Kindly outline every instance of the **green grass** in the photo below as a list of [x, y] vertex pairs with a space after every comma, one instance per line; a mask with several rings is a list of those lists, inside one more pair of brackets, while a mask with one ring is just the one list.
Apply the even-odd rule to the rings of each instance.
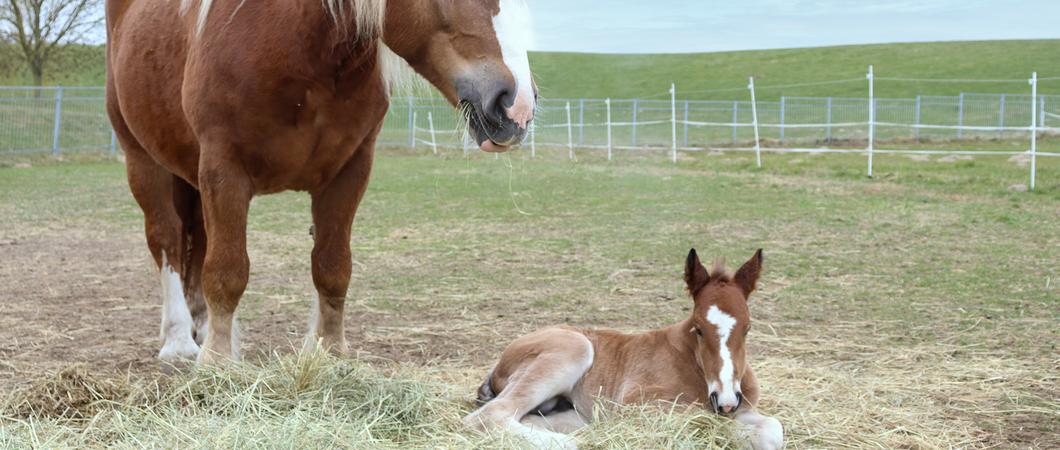
[[[261, 197], [253, 203], [250, 228], [251, 283], [241, 305], [250, 361], [259, 365], [189, 379], [205, 387], [188, 388], [183, 378], [159, 388], [162, 398], [92, 410], [95, 421], [65, 421], [43, 413], [0, 422], [0, 440], [19, 443], [31, 436], [43, 446], [227, 446], [237, 440], [278, 447], [299, 438], [350, 446], [367, 445], [471, 447], [484, 444], [457, 424], [483, 374], [506, 342], [517, 334], [555, 323], [640, 330], [685, 318], [690, 305], [679, 282], [683, 257], [693, 245], [706, 258], [726, 255], [734, 266], [762, 246], [767, 266], [752, 304], [751, 360], [763, 385], [762, 410], [783, 422], [791, 449], [848, 445], [900, 448], [1019, 446], [1046, 448], [1056, 441], [1057, 394], [1055, 382], [1059, 307], [1060, 160], [1040, 159], [1038, 191], [1018, 192], [1012, 188], [1026, 183], [1027, 169], [999, 156], [944, 162], [879, 156], [875, 179], [865, 178], [863, 156], [768, 155], [761, 170], [748, 154], [685, 155], [675, 167], [660, 153], [621, 154], [610, 164], [597, 152], [579, 150], [580, 163], [565, 162], [565, 151], [542, 151], [534, 161], [524, 151], [508, 156], [430, 157], [383, 149], [353, 233], [355, 268], [348, 309], [352, 347], [399, 363], [325, 361], [303, 395], [286, 359], [269, 356], [279, 338], [260, 331], [277, 318], [297, 330], [303, 326], [309, 283], [308, 197], [297, 192]], [[122, 167], [110, 162], [53, 163], [30, 158], [31, 168], [0, 168], [0, 231], [13, 240], [30, 243], [56, 236], [94, 236], [115, 252], [142, 252], [140, 214], [127, 191]], [[676, 444], [691, 419], [635, 409], [578, 434], [581, 444], [593, 448], [707, 446], [713, 438], [709, 427]], [[47, 316], [0, 331], [0, 339], [27, 341], [33, 329], [51, 329]], [[140, 314], [119, 320], [142, 330], [147, 347], [154, 344], [156, 314]], [[52, 364], [109, 358], [107, 343]], [[12, 359], [24, 381], [32, 381], [36, 361]], [[19, 280], [14, 281], [64, 288], [59, 279]], [[77, 277], [93, 277], [102, 262], [92, 260]], [[26, 261], [17, 246], [2, 247], [12, 261]], [[133, 382], [153, 383], [153, 372], [133, 372]], [[79, 268], [78, 255], [57, 249], [68, 265]], [[404, 405], [418, 413], [390, 421]], [[106, 375], [106, 364], [92, 372]]]
[[[876, 77], [901, 77], [963, 79], [1017, 79], [1009, 83], [957, 83], [949, 84], [878, 81], [876, 95], [882, 98], [909, 98], [918, 95], [956, 95], [963, 92], [1030, 94], [1026, 81], [1034, 70], [1042, 77], [1060, 76], [1060, 40], [1019, 40], [886, 44], [688, 54], [638, 55], [620, 55], [557, 53], [535, 53], [531, 55], [531, 64], [542, 94], [551, 97], [627, 98], [664, 97], [671, 81], [677, 85], [681, 98], [712, 100], [748, 100], [745, 88], [730, 92], [695, 92], [704, 90], [746, 87], [748, 76], [754, 76], [759, 87], [848, 79], [855, 80], [844, 84], [790, 88], [781, 90], [761, 89], [757, 97], [762, 100], [774, 100], [781, 96], [825, 96], [863, 98], [867, 96], [866, 70], [869, 64], [875, 65]], [[1042, 82], [1042, 93], [1060, 94], [1060, 81]]]

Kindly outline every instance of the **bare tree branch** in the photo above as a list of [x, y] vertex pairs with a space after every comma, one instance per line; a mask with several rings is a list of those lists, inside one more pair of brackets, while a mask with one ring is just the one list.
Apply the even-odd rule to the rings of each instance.
[[100, 11], [101, 0], [0, 0], [0, 42], [17, 46], [25, 63], [29, 68], [37, 85], [42, 83], [45, 64], [59, 51], [67, 45], [84, 39], [86, 33], [104, 21]]

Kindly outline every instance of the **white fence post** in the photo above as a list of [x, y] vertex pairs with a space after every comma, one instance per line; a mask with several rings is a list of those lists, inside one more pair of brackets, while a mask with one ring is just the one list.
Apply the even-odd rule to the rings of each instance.
[[959, 95], [958, 107], [957, 130], [957, 139], [961, 139], [963, 134], [963, 128], [962, 130], [964, 119], [964, 105], [965, 95], [963, 91]]
[[607, 141], [607, 155], [608, 161], [612, 161], [612, 134], [611, 101], [608, 97], [605, 101], [606, 109]]
[[636, 148], [637, 144], [637, 120], [639, 105], [639, 99], [633, 99], [632, 104], [632, 135], [631, 146]]
[[116, 156], [116, 133], [112, 128], [111, 133], [111, 135], [109, 151], [110, 156], [112, 157]]
[[437, 155], [438, 152], [437, 149], [435, 130], [433, 123], [432, 112], [428, 112], [428, 121], [431, 138], [431, 145], [433, 154]]
[[1035, 189], [1036, 169], [1036, 145], [1037, 137], [1038, 113], [1037, 108], [1038, 104], [1037, 93], [1037, 74], [1035, 71], [1029, 81], [1032, 91], [1031, 100], [1032, 105], [1031, 114], [1031, 124], [1030, 128], [1031, 134], [1030, 161], [1030, 176], [1029, 189], [1033, 191]]
[[779, 122], [779, 141], [782, 145], [785, 137], [785, 115], [786, 97], [781, 95], [780, 101]]
[[920, 133], [921, 115], [922, 97], [918, 94], [916, 98], [915, 117], [915, 123], [916, 127], [914, 129], [915, 139], [918, 143], [920, 140]]
[[830, 142], [832, 138], [832, 126], [831, 126], [833, 119], [833, 101], [832, 97], [828, 97], [826, 101], [827, 110], [826, 115], [827, 123], [825, 141]]
[[759, 168], [762, 166], [761, 159], [761, 155], [758, 120], [756, 102], [756, 98], [753, 77], [749, 77], [749, 82], [748, 89], [750, 90], [752, 114], [752, 124], [754, 131], [754, 148], [756, 156], [756, 163]]
[[417, 125], [418, 119], [416, 111], [412, 111], [412, 115], [410, 131], [411, 136], [412, 149], [415, 149], [417, 144], [415, 136]]
[[529, 128], [531, 155], [532, 159], [536, 158], [536, 154], [535, 131], [535, 126], [534, 122], [531, 122]]
[[868, 167], [867, 172], [869, 177], [873, 177], [873, 151], [875, 132], [875, 110], [874, 83], [874, 79], [873, 66], [869, 64], [867, 76], [869, 87], [869, 106], [868, 141], [867, 147], [868, 161]]
[[732, 108], [732, 144], [736, 145], [737, 140], [738, 126], [738, 101], [733, 101]]
[[685, 99], [684, 104], [684, 110], [683, 123], [684, 121], [683, 130], [683, 146], [687, 148], [689, 140], [688, 138], [689, 126], [688, 122], [689, 118], [689, 101]]
[[408, 99], [408, 113], [407, 115], [410, 126], [409, 129], [409, 143], [410, 147], [415, 148], [415, 120], [414, 99], [410, 96]]
[[61, 124], [62, 110], [63, 86], [57, 86], [55, 97], [53, 132], [53, 139], [52, 152], [53, 156], [57, 156], [60, 152], [60, 136]]
[[1039, 112], [1040, 110], [1039, 119], [1039, 128], [1045, 128], [1045, 117], [1046, 117], [1045, 113], [1046, 109], [1046, 96], [1042, 95], [1040, 98]]
[[672, 162], [677, 163], [677, 144], [676, 121], [676, 93], [675, 84], [672, 82], [670, 91], [671, 97], [671, 114], [672, 136]]
[[999, 138], [1002, 138], [1004, 134], [1005, 118], [1006, 94], [1001, 94], [999, 101], [999, 120], [998, 124], [999, 130]]
[[574, 161], [575, 155], [574, 157], [573, 138], [572, 134], [571, 113], [571, 106], [569, 100], [565, 106], [567, 125], [569, 159]]
[[584, 118], [585, 106], [585, 99], [583, 98], [579, 100], [579, 145], [584, 145], [584, 130], [585, 122]]

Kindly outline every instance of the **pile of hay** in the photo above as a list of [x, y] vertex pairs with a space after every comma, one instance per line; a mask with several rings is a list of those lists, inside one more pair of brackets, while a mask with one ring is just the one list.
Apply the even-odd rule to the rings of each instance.
[[[470, 371], [465, 379], [459, 372], [433, 373], [423, 369], [398, 366], [376, 367], [359, 360], [333, 358], [322, 354], [276, 357], [259, 367], [240, 365], [224, 368], [202, 368], [166, 381], [109, 381], [91, 377], [81, 368], [69, 369], [13, 395], [0, 414], [0, 448], [32, 446], [49, 448], [92, 447], [229, 448], [233, 447], [306, 448], [329, 447], [358, 448], [508, 448], [525, 446], [512, 436], [484, 436], [469, 432], [460, 419], [473, 408]], [[694, 448], [715, 447], [730, 443], [728, 424], [709, 414], [625, 407], [576, 435], [581, 448]], [[454, 375], [469, 383], [466, 387], [451, 381]]]

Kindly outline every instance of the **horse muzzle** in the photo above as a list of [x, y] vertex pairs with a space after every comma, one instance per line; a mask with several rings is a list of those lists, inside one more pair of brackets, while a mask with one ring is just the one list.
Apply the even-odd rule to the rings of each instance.
[[735, 401], [723, 401], [719, 400], [718, 392], [710, 392], [709, 397], [710, 403], [712, 408], [715, 413], [725, 415], [731, 414], [738, 410], [741, 405], [742, 407], [743, 399], [742, 392], [735, 392]]
[[472, 83], [458, 83], [461, 110], [467, 121], [470, 135], [484, 152], [502, 152], [523, 141], [528, 132], [528, 128], [533, 119], [536, 100], [533, 94], [524, 89], [518, 90], [511, 83], [495, 82], [476, 86]]

